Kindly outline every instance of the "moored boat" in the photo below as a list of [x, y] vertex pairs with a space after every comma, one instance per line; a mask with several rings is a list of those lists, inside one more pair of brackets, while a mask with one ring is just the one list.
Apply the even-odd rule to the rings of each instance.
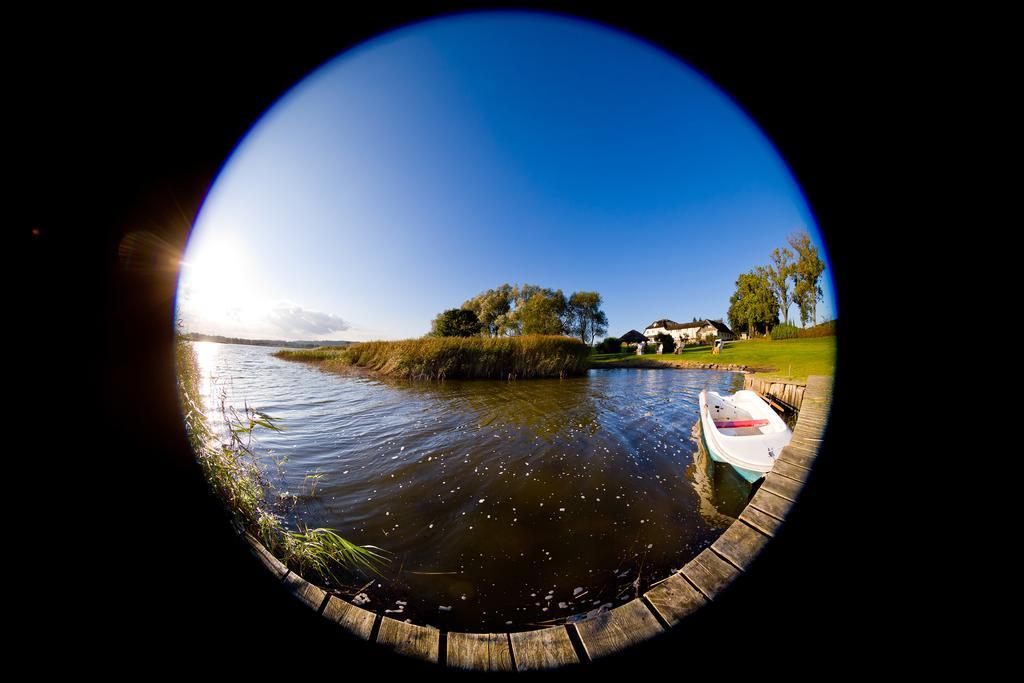
[[753, 391], [743, 390], [729, 396], [722, 396], [715, 392], [703, 390], [699, 397], [702, 430], [708, 452], [713, 460], [729, 464], [748, 482], [753, 483], [771, 471], [776, 459], [792, 437], [792, 432], [768, 404]]

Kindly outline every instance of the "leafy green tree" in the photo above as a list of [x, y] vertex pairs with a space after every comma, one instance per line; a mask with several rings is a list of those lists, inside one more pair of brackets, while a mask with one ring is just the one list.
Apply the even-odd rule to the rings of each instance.
[[567, 301], [561, 290], [553, 290], [533, 285], [525, 285], [515, 290], [514, 324], [519, 334], [533, 334], [556, 335], [564, 334], [564, 320], [566, 313]]
[[607, 332], [608, 321], [605, 312], [601, 310], [602, 300], [601, 295], [597, 292], [588, 292], [583, 291], [574, 293], [569, 297], [566, 314], [567, 332], [580, 338], [584, 343], [592, 344], [594, 339]]
[[483, 326], [475, 313], [468, 309], [460, 308], [458, 309], [449, 309], [439, 314], [432, 323], [431, 336], [446, 337], [465, 337], [480, 336]]
[[789, 282], [793, 275], [793, 253], [785, 248], [775, 248], [771, 254], [772, 264], [765, 269], [766, 275], [779, 304], [780, 319], [784, 322], [788, 321], [789, 308], [792, 301], [789, 291]]
[[730, 305], [727, 315], [730, 326], [735, 330], [746, 329], [751, 337], [756, 333], [766, 334], [779, 321], [778, 314], [780, 309], [768, 268], [758, 267], [749, 272], [741, 274], [736, 281], [736, 290], [730, 299]]
[[663, 353], [673, 353], [675, 346], [675, 340], [671, 335], [660, 331], [655, 337], [653, 341], [657, 344], [659, 343], [663, 345]]
[[495, 289], [487, 290], [468, 300], [462, 304], [462, 308], [474, 311], [482, 325], [482, 333], [488, 336], [503, 336], [512, 332], [511, 308], [513, 297], [513, 287], [508, 284], [504, 284]]
[[825, 268], [825, 263], [821, 258], [808, 233], [804, 231], [800, 231], [787, 238], [796, 253], [796, 261], [791, 268], [790, 277], [794, 284], [794, 301], [799, 307], [802, 326], [806, 326], [807, 322], [816, 323], [816, 305], [823, 297], [823, 292], [820, 286], [820, 280]]

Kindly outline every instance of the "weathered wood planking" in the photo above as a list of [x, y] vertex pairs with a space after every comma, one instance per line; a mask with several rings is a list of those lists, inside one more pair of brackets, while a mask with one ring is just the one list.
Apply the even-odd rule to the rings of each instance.
[[267, 550], [255, 537], [248, 533], [244, 533], [244, 537], [247, 542], [256, 556], [273, 575], [280, 579], [284, 577], [289, 571], [287, 567]]
[[509, 634], [517, 670], [523, 671], [556, 668], [565, 665], [578, 663], [578, 659], [565, 626], [559, 626], [536, 630]]
[[383, 617], [380, 626], [377, 638], [378, 643], [400, 654], [438, 663], [440, 632], [435, 628], [410, 624], [387, 617]]
[[809, 376], [804, 396], [804, 400], [810, 413], [815, 414], [819, 414], [826, 417], [831, 403], [833, 388], [833, 376]]
[[681, 621], [684, 617], [700, 608], [706, 601], [703, 595], [697, 590], [679, 574], [675, 574], [646, 592], [644, 596], [667, 624], [671, 626]]
[[289, 573], [284, 579], [284, 585], [297, 597], [313, 609], [318, 611], [325, 599], [327, 594], [321, 589], [294, 573]]
[[806, 469], [810, 469], [813, 465], [814, 460], [817, 454], [817, 447], [811, 447], [798, 444], [794, 444], [792, 440], [787, 446], [785, 446], [779, 456], [778, 461], [787, 462]]
[[506, 633], [457, 633], [449, 632], [447, 639], [447, 667], [469, 670], [500, 671], [513, 671], [513, 666], [509, 638]]
[[775, 398], [780, 400], [800, 411], [806, 388], [804, 383], [762, 378], [755, 375], [748, 374], [744, 378], [744, 389], [752, 390], [764, 396]]
[[628, 603], [574, 624], [587, 654], [592, 660], [618, 652], [630, 646], [634, 645], [662, 632], [663, 628], [654, 615], [641, 599], [634, 599]]
[[344, 600], [331, 596], [323, 612], [323, 616], [337, 623], [350, 633], [365, 640], [369, 639], [371, 634], [376, 615], [371, 612], [350, 604]]
[[782, 497], [761, 488], [757, 491], [748, 504], [748, 508], [752, 507], [770, 515], [782, 521], [793, 506], [793, 501]]
[[720, 555], [741, 569], [748, 569], [750, 564], [771, 538], [742, 521], [737, 520], [711, 545], [712, 549]]
[[751, 505], [748, 505], [739, 516], [739, 519], [768, 535], [773, 537], [781, 524], [781, 520], [759, 510]]
[[739, 575], [740, 571], [718, 556], [711, 549], [705, 549], [682, 568], [681, 573], [703, 593], [707, 598], [711, 599]]
[[802, 483], [798, 481], [769, 472], [764, 478], [760, 488], [761, 489], [796, 502], [802, 487]]
[[804, 468], [783, 460], [778, 460], [773, 464], [772, 473], [792, 479], [802, 483], [805, 482], [810, 471]]

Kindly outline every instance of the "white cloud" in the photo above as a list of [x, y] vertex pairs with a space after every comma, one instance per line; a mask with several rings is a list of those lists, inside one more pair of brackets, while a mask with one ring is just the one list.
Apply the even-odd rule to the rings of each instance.
[[307, 310], [297, 305], [286, 302], [279, 302], [267, 313], [266, 318], [268, 322], [287, 336], [297, 337], [304, 335], [325, 335], [350, 329], [350, 324], [339, 316], [329, 313]]

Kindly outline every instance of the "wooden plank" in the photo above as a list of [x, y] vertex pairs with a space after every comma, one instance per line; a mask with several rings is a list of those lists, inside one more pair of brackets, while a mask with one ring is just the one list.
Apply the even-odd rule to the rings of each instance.
[[814, 435], [823, 433], [828, 419], [826, 415], [817, 415], [810, 413], [801, 412], [797, 419], [797, 424], [794, 431], [801, 434]]
[[295, 573], [289, 573], [284, 580], [284, 585], [298, 598], [314, 610], [318, 610], [323, 603], [326, 597], [325, 591], [307, 581]]
[[245, 538], [255, 555], [273, 575], [280, 579], [284, 577], [288, 572], [288, 568], [277, 558], [268, 551], [263, 544], [249, 533], [244, 533]]
[[804, 447], [794, 446], [792, 443], [784, 448], [779, 456], [779, 460], [791, 463], [809, 469], [813, 466], [817, 451]]
[[802, 483], [806, 481], [807, 477], [810, 473], [808, 469], [798, 466], [783, 460], [777, 460], [774, 464], [772, 470], [773, 473], [798, 481]]
[[439, 630], [435, 628], [410, 624], [387, 617], [383, 617], [380, 626], [377, 638], [378, 643], [402, 655], [423, 659], [434, 663], [438, 662], [440, 634]]
[[741, 521], [737, 520], [712, 544], [712, 549], [741, 569], [748, 569], [752, 561], [760, 552], [770, 539], [770, 537]]
[[814, 375], [809, 376], [806, 384], [808, 391], [812, 391], [816, 395], [820, 395], [831, 392], [833, 384], [833, 376], [829, 375]]
[[760, 488], [795, 502], [798, 498], [800, 491], [802, 488], [802, 483], [769, 472], [765, 477], [763, 482]]
[[667, 624], [674, 625], [699, 608], [706, 602], [705, 597], [679, 574], [675, 574], [646, 592], [644, 596]]
[[574, 624], [587, 654], [592, 660], [615, 653], [648, 639], [662, 632], [663, 628], [648, 607], [639, 598], [608, 611]]
[[797, 445], [812, 450], [818, 450], [823, 442], [823, 436], [817, 436], [806, 433], [802, 434], [794, 434], [790, 442], [790, 445]]
[[784, 447], [780, 456], [787, 451], [794, 453], [798, 453], [813, 460], [819, 450], [820, 442], [810, 442], [804, 439], [795, 437]]
[[748, 508], [753, 507], [782, 521], [793, 505], [793, 501], [779, 496], [761, 488], [757, 491], [748, 504]]
[[712, 598], [736, 578], [740, 571], [716, 555], [711, 549], [706, 549], [685, 565], [680, 572], [708, 598]]
[[376, 615], [334, 596], [331, 596], [323, 612], [323, 616], [337, 623], [350, 633], [364, 640], [369, 640]]
[[750, 505], [748, 505], [739, 516], [739, 519], [761, 531], [769, 536], [774, 536], [782, 522], [769, 514], [765, 513]]
[[565, 626], [559, 626], [536, 630], [509, 634], [515, 659], [516, 668], [520, 671], [535, 670], [556, 668], [565, 665], [578, 663], [578, 659]]
[[486, 634], [470, 633], [449, 633], [447, 639], [447, 666], [457, 669], [491, 671], [512, 671], [513, 669], [509, 639], [506, 633], [490, 633]]

